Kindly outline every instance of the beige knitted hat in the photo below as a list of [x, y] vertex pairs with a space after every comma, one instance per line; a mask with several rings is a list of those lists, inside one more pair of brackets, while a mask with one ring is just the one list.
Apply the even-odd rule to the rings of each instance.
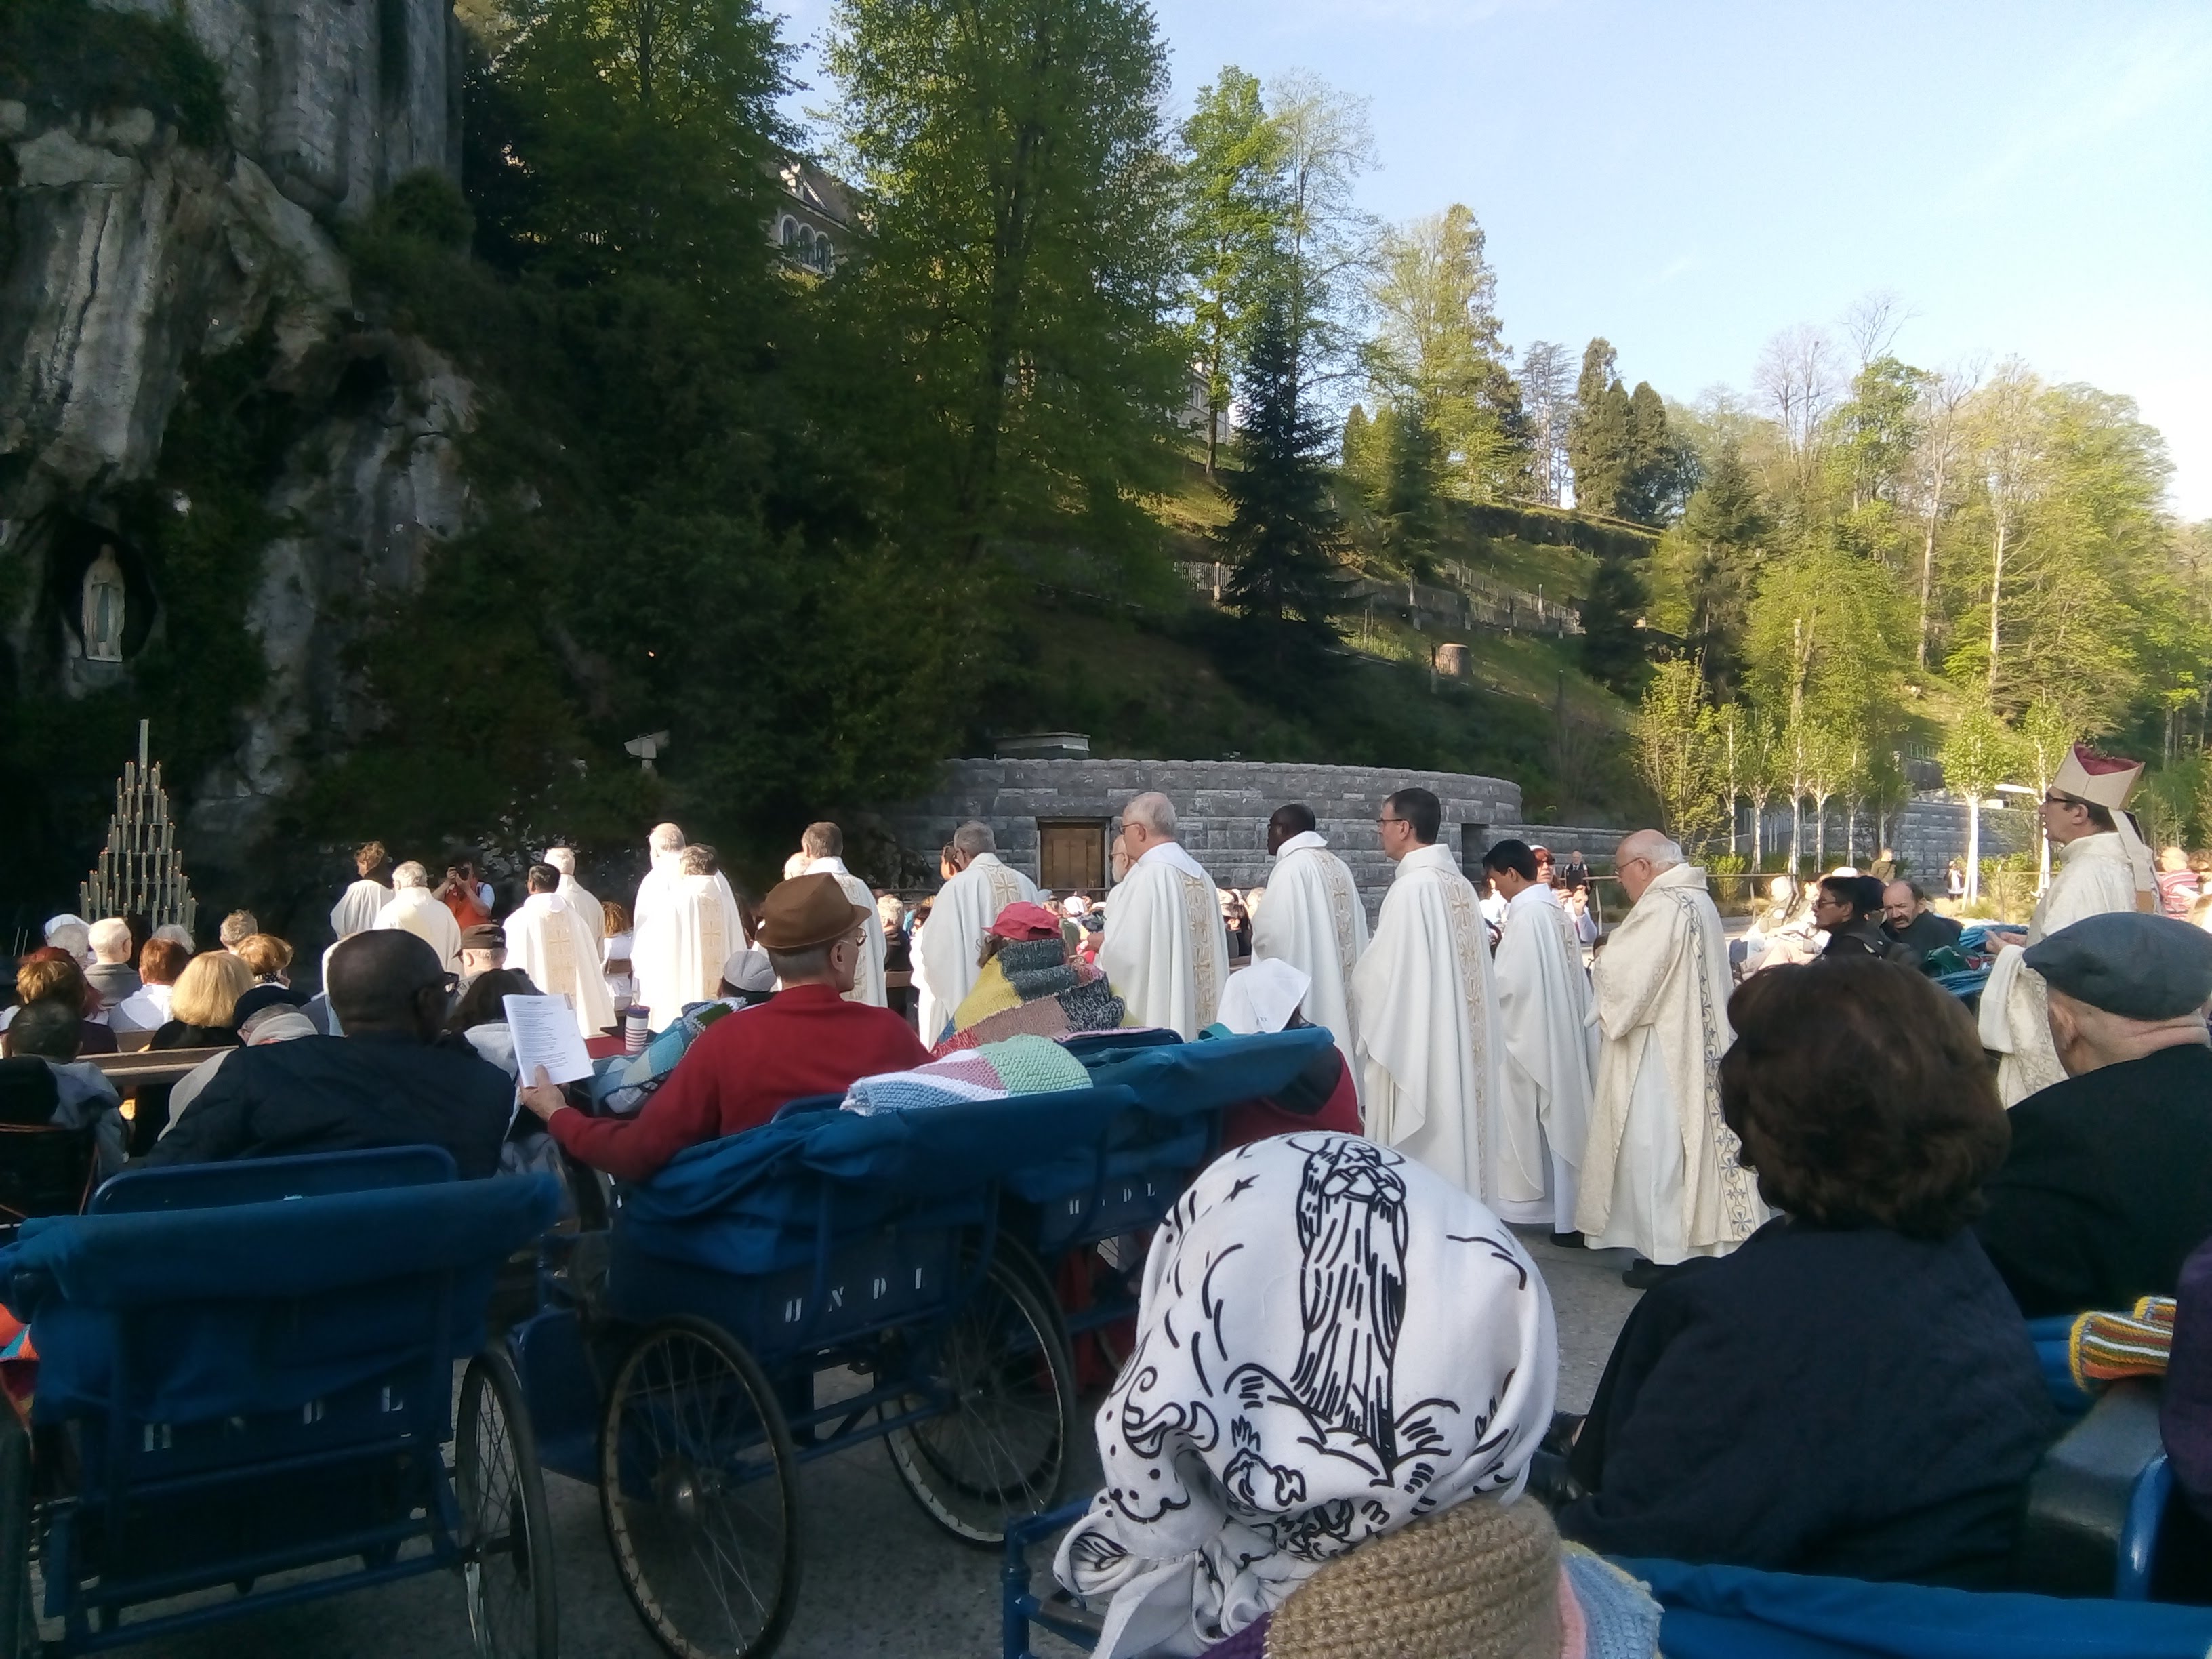
[[1559, 1601], [1560, 1544], [1554, 1526], [1542, 1506], [1530, 1498], [1508, 1504], [1478, 1497], [1333, 1559], [1292, 1594], [1273, 1616], [1264, 1644], [1267, 1659], [1559, 1659], [1563, 1638]]

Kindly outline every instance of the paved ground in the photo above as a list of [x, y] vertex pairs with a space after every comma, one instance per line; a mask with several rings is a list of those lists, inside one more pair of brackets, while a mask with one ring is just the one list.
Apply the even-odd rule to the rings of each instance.
[[[802, 1486], [809, 1540], [799, 1614], [780, 1652], [793, 1659], [988, 1659], [998, 1652], [997, 1555], [958, 1546], [926, 1518], [898, 1483], [883, 1451], [871, 1447], [809, 1465]], [[131, 1650], [152, 1659], [466, 1659], [472, 1652], [459, 1584], [444, 1575], [265, 1616], [191, 1638]], [[660, 1653], [631, 1611], [611, 1565], [594, 1490], [557, 1476], [547, 1477], [560, 1578], [563, 1653], [571, 1659], [647, 1659]], [[1636, 1297], [1619, 1279], [1626, 1253], [1564, 1250], [1523, 1233], [1553, 1295], [1561, 1341], [1560, 1407], [1586, 1407], [1615, 1334]]]

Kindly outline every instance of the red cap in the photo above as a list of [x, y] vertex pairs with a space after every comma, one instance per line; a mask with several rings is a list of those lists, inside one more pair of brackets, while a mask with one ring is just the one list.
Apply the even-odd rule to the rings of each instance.
[[1018, 901], [1004, 908], [986, 931], [991, 935], [1012, 940], [1032, 940], [1060, 936], [1060, 920], [1036, 903]]

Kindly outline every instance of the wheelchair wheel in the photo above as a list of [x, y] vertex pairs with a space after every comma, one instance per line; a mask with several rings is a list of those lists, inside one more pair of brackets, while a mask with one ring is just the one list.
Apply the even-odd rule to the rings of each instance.
[[0, 1656], [7, 1659], [30, 1659], [40, 1650], [32, 1572], [33, 1535], [34, 1522], [29, 1436], [15, 1411], [5, 1402], [0, 1402]]
[[750, 1354], [720, 1328], [704, 1321], [678, 1318], [649, 1328], [616, 1368], [602, 1423], [599, 1465], [602, 1512], [617, 1567], [634, 1607], [660, 1644], [677, 1659], [744, 1659], [773, 1650], [795, 1607], [800, 1574], [796, 1450], [769, 1382]]
[[464, 1374], [457, 1427], [456, 1485], [460, 1512], [464, 1576], [471, 1626], [478, 1659], [556, 1659], [558, 1644], [557, 1594], [551, 1559], [550, 1527], [534, 1436], [512, 1363], [495, 1348], [471, 1358]]
[[[886, 1436], [886, 1447], [902, 1482], [933, 1521], [964, 1541], [989, 1547], [1002, 1544], [1007, 1524], [1051, 1509], [1060, 1498], [1076, 1422], [1073, 1367], [1061, 1324], [1051, 1303], [1018, 1267], [994, 1256], [973, 1296], [918, 1361], [945, 1405], [939, 1414]], [[886, 1410], [917, 1410], [927, 1397], [916, 1394]]]

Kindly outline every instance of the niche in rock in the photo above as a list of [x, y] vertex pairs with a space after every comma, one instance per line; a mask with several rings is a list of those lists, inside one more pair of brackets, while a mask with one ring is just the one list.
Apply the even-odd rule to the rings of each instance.
[[58, 623], [64, 654], [92, 664], [122, 664], [143, 647], [155, 621], [156, 595], [143, 557], [128, 538], [112, 527], [66, 512], [54, 516], [47, 525], [47, 596], [50, 612]]

